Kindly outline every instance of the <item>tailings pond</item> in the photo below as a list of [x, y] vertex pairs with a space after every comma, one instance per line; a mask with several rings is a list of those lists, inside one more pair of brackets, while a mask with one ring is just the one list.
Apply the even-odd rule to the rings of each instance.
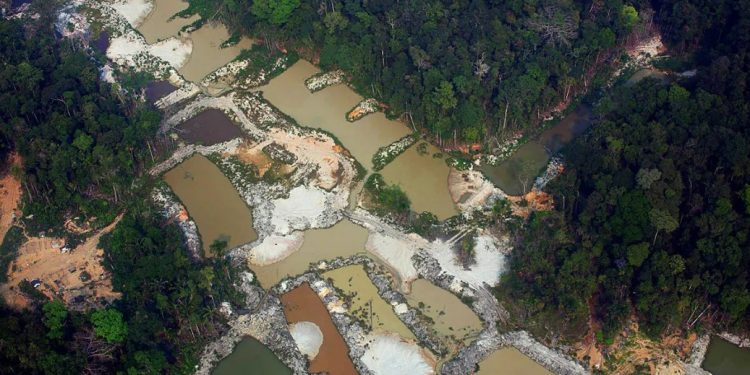
[[411, 293], [405, 296], [410, 306], [417, 308], [434, 322], [431, 326], [441, 337], [446, 338], [453, 336], [457, 340], [468, 344], [482, 328], [481, 322], [475, 313], [456, 296], [424, 279], [416, 279], [411, 286]]
[[284, 312], [288, 323], [292, 324], [304, 322], [311, 322], [319, 328], [323, 335], [323, 341], [316, 356], [310, 361], [309, 372], [314, 373], [324, 372], [332, 375], [354, 375], [358, 374], [348, 355], [348, 348], [344, 340], [333, 323], [327, 310], [318, 296], [306, 282], [280, 297], [284, 307]]
[[750, 348], [742, 348], [718, 337], [712, 337], [704, 360], [701, 366], [715, 375], [745, 375], [750, 373]]
[[591, 125], [591, 109], [586, 105], [582, 105], [565, 117], [557, 124], [547, 129], [535, 140], [531, 140], [520, 147], [506, 160], [496, 166], [485, 165], [481, 169], [487, 177], [491, 181], [506, 193], [512, 195], [522, 195], [531, 190], [536, 176], [545, 168], [551, 156], [558, 152], [576, 136], [584, 132]]
[[187, 8], [189, 4], [185, 1], [177, 0], [155, 0], [151, 11], [141, 24], [137, 29], [144, 37], [147, 43], [152, 44], [157, 42], [177, 35], [182, 28], [191, 24], [201, 18], [197, 15], [194, 15], [189, 18], [176, 17], [170, 20], [175, 14]]
[[187, 80], [197, 82], [201, 80], [207, 75], [235, 59], [243, 49], [247, 49], [251, 47], [252, 43], [250, 39], [243, 37], [237, 44], [227, 47], [222, 48], [221, 45], [231, 37], [224, 25], [207, 23], [199, 29], [189, 34], [189, 38], [192, 40], [193, 46], [192, 52], [190, 58], [179, 71]]
[[216, 240], [223, 240], [228, 242], [228, 247], [232, 248], [255, 240], [257, 235], [252, 226], [252, 216], [249, 209], [229, 181], [213, 163], [201, 155], [195, 155], [166, 173], [164, 179], [186, 207], [191, 218], [195, 221], [201, 236], [205, 255], [210, 256], [209, 247]]
[[220, 110], [215, 108], [211, 108], [203, 111], [179, 125], [178, 130], [179, 136], [189, 143], [198, 144], [209, 146], [228, 141], [238, 137], [242, 136], [242, 132], [238, 126], [232, 122], [226, 114]]
[[292, 371], [288, 368], [274, 355], [272, 351], [255, 339], [248, 336], [238, 343], [231, 354], [220, 362], [212, 372], [212, 375], [243, 375], [252, 374], [275, 375], [291, 375]]
[[479, 371], [475, 374], [480, 375], [515, 375], [519, 374], [530, 375], [552, 375], [552, 373], [513, 347], [506, 347], [498, 350], [479, 363]]
[[[407, 194], [411, 202], [412, 209], [417, 212], [429, 211], [436, 215], [441, 221], [458, 213], [447, 188], [450, 169], [445, 162], [444, 158], [432, 157], [440, 151], [435, 147], [424, 142], [419, 142], [411, 147], [384, 168], [381, 173], [387, 183], [399, 185]], [[418, 146], [423, 144], [422, 148], [418, 152]]]
[[177, 88], [167, 81], [153, 81], [148, 84], [146, 88], [145, 93], [146, 98], [149, 103], [154, 103], [164, 97], [175, 91]]
[[270, 288], [286, 277], [299, 275], [307, 271], [311, 263], [316, 263], [322, 260], [329, 260], [338, 257], [348, 257], [358, 254], [363, 254], [368, 235], [367, 230], [346, 220], [342, 220], [331, 228], [307, 230], [304, 234], [304, 241], [302, 247], [283, 260], [267, 266], [250, 265], [263, 288]]
[[[373, 113], [353, 123], [346, 120], [346, 113], [359, 103], [363, 98], [346, 85], [342, 84], [329, 87], [312, 94], [303, 83], [306, 79], [321, 71], [307, 61], [301, 60], [260, 89], [266, 99], [280, 110], [294, 118], [302, 125], [325, 130], [334, 134], [360, 163], [368, 169], [372, 169], [372, 158], [379, 148], [390, 144], [411, 133], [410, 129], [400, 122], [388, 120], [382, 112]], [[426, 155], [419, 155], [413, 147], [386, 166], [382, 172], [386, 182], [399, 184], [409, 197], [416, 212], [430, 211], [442, 219], [455, 215], [457, 212], [448, 192], [447, 181], [449, 170], [443, 159], [436, 159], [431, 156], [439, 150], [429, 144]]]
[[391, 332], [399, 335], [404, 338], [414, 338], [413, 334], [395, 314], [392, 307], [379, 296], [376, 288], [361, 265], [352, 265], [323, 273], [323, 278], [331, 278], [335, 287], [342, 290], [351, 301], [349, 305], [349, 312], [362, 321], [375, 332]]

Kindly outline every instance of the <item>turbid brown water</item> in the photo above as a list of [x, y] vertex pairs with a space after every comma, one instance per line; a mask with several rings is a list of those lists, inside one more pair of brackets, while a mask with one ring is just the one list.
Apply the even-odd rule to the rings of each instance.
[[243, 136], [240, 128], [230, 120], [228, 116], [221, 110], [215, 108], [211, 108], [201, 112], [195, 116], [180, 124], [178, 130], [180, 137], [189, 143], [205, 145], [209, 146], [231, 140]]
[[710, 342], [702, 367], [715, 375], [745, 375], [750, 373], [750, 348], [742, 348], [718, 337], [713, 337]]
[[416, 279], [411, 286], [411, 293], [406, 296], [408, 303], [413, 307], [418, 308], [428, 317], [435, 321], [432, 326], [440, 336], [446, 338], [453, 336], [460, 341], [470, 341], [482, 328], [481, 322], [475, 313], [456, 296], [424, 279]]
[[[362, 97], [345, 85], [332, 86], [312, 94], [304, 84], [304, 80], [320, 71], [307, 61], [301, 60], [260, 89], [264, 97], [283, 112], [294, 118], [302, 125], [326, 130], [334, 134], [360, 163], [368, 168], [372, 168], [372, 158], [379, 148], [389, 144], [411, 133], [410, 129], [400, 122], [388, 120], [381, 111], [371, 114], [353, 123], [347, 121], [344, 116], [354, 106], [361, 101]], [[429, 146], [427, 156], [423, 157], [417, 154], [414, 149], [410, 149], [386, 166], [382, 172], [387, 182], [399, 184], [413, 202], [413, 210], [434, 212], [442, 220], [457, 213], [449, 194], [447, 184], [448, 168], [442, 159], [433, 159], [431, 155], [438, 151], [435, 147]]]
[[172, 16], [188, 7], [188, 2], [179, 0], [154, 0], [152, 10], [137, 29], [144, 37], [147, 43], [152, 44], [157, 42], [177, 35], [183, 27], [191, 24], [200, 18], [197, 14], [187, 18], [176, 17], [170, 20]]
[[246, 337], [238, 343], [231, 354], [219, 362], [215, 369], [212, 371], [212, 375], [243, 375], [252, 374], [275, 375], [291, 375], [292, 371], [287, 367], [275, 356], [271, 350], [255, 339], [251, 337]]
[[379, 296], [376, 288], [361, 265], [352, 265], [323, 273], [323, 277], [332, 279], [335, 286], [343, 291], [352, 298], [349, 310], [352, 314], [360, 318], [367, 326], [371, 325], [373, 332], [389, 332], [397, 334], [405, 338], [414, 338], [413, 334], [396, 315], [392, 307]]
[[221, 24], [210, 24], [210, 22], [187, 36], [192, 40], [193, 46], [191, 56], [185, 64], [179, 71], [187, 80], [197, 82], [201, 80], [207, 75], [235, 59], [243, 49], [247, 49], [251, 47], [252, 43], [250, 39], [243, 37], [237, 44], [222, 49], [221, 46], [230, 36], [225, 26]]
[[153, 103], [175, 91], [177, 88], [167, 81], [152, 81], [147, 85], [145, 94], [146, 98], [149, 103]]
[[527, 192], [532, 188], [535, 177], [543, 171], [551, 156], [558, 152], [576, 136], [584, 132], [591, 125], [591, 109], [586, 105], [582, 105], [564, 118], [557, 124], [545, 130], [536, 140], [532, 140], [523, 145], [511, 155], [509, 159], [496, 166], [485, 165], [481, 169], [488, 178], [492, 182], [509, 195], [521, 195]]
[[417, 150], [417, 144], [411, 147], [384, 168], [381, 173], [387, 183], [400, 185], [411, 201], [413, 210], [417, 212], [429, 211], [436, 215], [439, 219], [443, 220], [458, 213], [447, 188], [450, 169], [442, 158], [434, 158], [432, 155], [440, 151], [435, 147], [424, 142], [426, 149], [426, 154], [422, 155]]
[[257, 235], [252, 226], [252, 216], [249, 209], [229, 181], [213, 163], [201, 155], [195, 155], [166, 173], [163, 178], [185, 205], [191, 218], [195, 221], [201, 236], [204, 252], [210, 257], [210, 245], [216, 240], [226, 240], [230, 249], [257, 239]]
[[286, 277], [298, 275], [308, 270], [310, 263], [316, 263], [322, 260], [329, 260], [338, 257], [347, 257], [364, 253], [364, 246], [367, 240], [368, 234], [367, 230], [346, 220], [342, 220], [331, 228], [307, 230], [304, 234], [304, 243], [300, 249], [280, 262], [266, 266], [249, 265], [255, 273], [259, 281], [264, 288], [270, 288]]
[[343, 338], [333, 323], [327, 310], [318, 296], [306, 282], [298, 287], [282, 295], [281, 300], [284, 307], [284, 311], [288, 324], [306, 321], [314, 323], [318, 326], [323, 334], [323, 341], [316, 356], [310, 363], [308, 370], [312, 373], [324, 372], [333, 375], [356, 375], [357, 371], [348, 355], [348, 348]]
[[527, 375], [551, 375], [552, 373], [516, 349], [511, 347], [506, 347], [496, 351], [484, 360], [479, 363], [479, 371], [475, 374], [480, 375], [516, 375], [520, 374]]
[[363, 99], [362, 97], [345, 85], [332, 86], [313, 94], [305, 87], [304, 80], [319, 72], [318, 68], [306, 61], [301, 60], [266, 85], [260, 88], [264, 97], [280, 110], [294, 118], [302, 125], [326, 130], [336, 135], [357, 160], [369, 169], [372, 165], [371, 160], [378, 148], [389, 144], [410, 133], [409, 129], [400, 122], [390, 121], [380, 112], [371, 114], [352, 124], [345, 119], [346, 113]]

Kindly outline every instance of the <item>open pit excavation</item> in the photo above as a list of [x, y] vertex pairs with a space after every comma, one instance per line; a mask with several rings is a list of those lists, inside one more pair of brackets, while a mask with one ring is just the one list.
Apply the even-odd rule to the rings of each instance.
[[[132, 72], [146, 73], [149, 83], [139, 90], [141, 102], [162, 114], [157, 130], [158, 147], [148, 143], [151, 163], [145, 163], [148, 196], [166, 222], [176, 224], [189, 256], [184, 262], [217, 262], [200, 270], [205, 290], [220, 279], [231, 288], [204, 299], [218, 310], [214, 319], [224, 330], [213, 329], [194, 364], [196, 374], [243, 374], [250, 368], [269, 374], [485, 375], [536, 374], [587, 374], [590, 369], [571, 347], [518, 324], [512, 308], [497, 297], [512, 269], [514, 251], [524, 251], [512, 232], [530, 217], [543, 223], [554, 202], [542, 189], [566, 170], [560, 151], [594, 122], [592, 108], [584, 104], [529, 142], [518, 133], [495, 148], [490, 156], [455, 151], [473, 146], [435, 140], [411, 122], [393, 120], [374, 85], [367, 99], [355, 90], [353, 78], [341, 70], [323, 72], [320, 68], [265, 36], [254, 39], [236, 34], [216, 19], [205, 20], [198, 13], [177, 17], [193, 3], [161, 0], [74, 0], [58, 19], [68, 38], [95, 39], [91, 28], [104, 35], [106, 64], [98, 73], [109, 82], [121, 82]], [[69, 303], [87, 298], [87, 306], [104, 307], [123, 296], [114, 291], [97, 241], [116, 227], [122, 215], [109, 225], [89, 234], [60, 265], [65, 246], [60, 238], [26, 236], [0, 290], [4, 300], [21, 307], [25, 304], [19, 285], [25, 279], [39, 280], [38, 291]], [[21, 181], [9, 175], [0, 181], [5, 196], [0, 214], [0, 235], [12, 228], [22, 191]], [[706, 335], [696, 346], [696, 357], [683, 367], [698, 373], [709, 343]], [[388, 191], [405, 195], [406, 209], [388, 207]], [[446, 115], [456, 104], [444, 97], [435, 101]], [[453, 83], [447, 82], [432, 96], [453, 94]], [[368, 185], [380, 180], [393, 190]], [[415, 59], [426, 52], [415, 49], [408, 55]], [[153, 303], [166, 303], [156, 291]], [[715, 342], [713, 351], [728, 349]], [[471, 88], [456, 83], [456, 91]], [[522, 168], [530, 163], [533, 174]]]

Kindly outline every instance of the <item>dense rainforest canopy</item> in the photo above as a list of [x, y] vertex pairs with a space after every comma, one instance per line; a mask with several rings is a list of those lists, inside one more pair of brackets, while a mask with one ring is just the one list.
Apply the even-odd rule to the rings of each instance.
[[[61, 225], [63, 216], [99, 216], [99, 222], [108, 223], [120, 212], [127, 212], [113, 232], [103, 237], [99, 244], [105, 251], [104, 266], [111, 273], [113, 288], [123, 296], [110, 307], [89, 312], [69, 311], [60, 301], [50, 301], [30, 286], [26, 293], [37, 298], [29, 311], [18, 312], [7, 308], [0, 297], [0, 374], [43, 374], [119, 373], [138, 374], [185, 373], [192, 371], [203, 344], [217, 335], [222, 326], [212, 298], [235, 301], [236, 292], [228, 287], [231, 274], [228, 264], [221, 260], [198, 262], [188, 259], [182, 235], [176, 225], [167, 223], [151, 204], [148, 179], [136, 178], [146, 163], [147, 143], [155, 134], [161, 116], [130, 94], [100, 80], [96, 60], [77, 42], [56, 39], [49, 19], [44, 16], [38, 21], [0, 20], [0, 138], [4, 160], [10, 150], [18, 152], [22, 159], [21, 177], [24, 187], [24, 212], [32, 217], [23, 223], [28, 233], [33, 228], [46, 229]], [[23, 231], [14, 226], [0, 247], [0, 262], [4, 272], [22, 239]]]
[[112, 222], [119, 206], [130, 193], [133, 177], [143, 169], [148, 153], [145, 143], [155, 135], [160, 118], [157, 112], [143, 106], [136, 106], [133, 98], [116, 90], [108, 83], [99, 80], [99, 72], [96, 61], [84, 51], [79, 42], [66, 40], [57, 42], [50, 19], [33, 24], [38, 30], [23, 27], [21, 21], [3, 21], [0, 25], [0, 139], [5, 151], [11, 147], [18, 152], [23, 160], [23, 181], [26, 203], [24, 209], [26, 215], [34, 215], [34, 222], [43, 228], [61, 224], [64, 214], [72, 216], [97, 217], [100, 224]]
[[571, 101], [574, 93], [597, 85], [595, 74], [601, 72], [616, 45], [621, 45], [632, 31], [644, 31], [652, 21], [650, 11], [639, 15], [640, 2], [626, 3], [620, 0], [594, 1], [507, 1], [493, 0], [471, 1], [402, 1], [386, 0], [370, 1], [346, 0], [323, 1], [301, 0], [190, 0], [191, 7], [183, 14], [198, 12], [205, 18], [217, 17], [235, 29], [261, 39], [268, 45], [282, 45], [300, 50], [305, 55], [315, 57], [318, 53], [322, 68], [340, 68], [351, 74], [353, 84], [363, 92], [387, 103], [395, 115], [407, 114], [407, 119], [424, 127], [440, 139], [455, 137], [473, 142], [515, 131], [535, 124], [561, 103]]
[[666, 3], [666, 29], [692, 32], [669, 34], [674, 44], [695, 54], [698, 71], [696, 78], [666, 85], [650, 79], [634, 86], [619, 88], [601, 101], [598, 110], [601, 117], [589, 134], [576, 140], [567, 150], [568, 170], [550, 187], [558, 204], [555, 212], [534, 215], [517, 240], [519, 249], [513, 254], [512, 271], [505, 277], [503, 286], [523, 316], [537, 317], [542, 321], [561, 321], [571, 335], [579, 335], [590, 315], [602, 324], [604, 340], [618, 333], [628, 318], [635, 316], [647, 332], [655, 336], [677, 330], [689, 330], [701, 325], [744, 330], [750, 328], [750, 237], [750, 55], [747, 30], [750, 25], [750, 6], [741, 2], [716, 2], [715, 18], [699, 17], [688, 26], [685, 12], [690, 9], [701, 10], [699, 2]]

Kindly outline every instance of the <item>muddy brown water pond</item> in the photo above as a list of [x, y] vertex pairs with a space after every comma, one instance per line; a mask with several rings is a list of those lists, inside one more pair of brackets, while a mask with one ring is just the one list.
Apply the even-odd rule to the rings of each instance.
[[480, 375], [515, 375], [519, 374], [530, 375], [552, 375], [552, 373], [545, 368], [522, 353], [518, 349], [511, 347], [505, 347], [496, 351], [484, 360], [479, 363], [479, 371], [475, 374]]
[[167, 81], [153, 81], [148, 84], [146, 88], [145, 93], [146, 98], [149, 103], [154, 103], [164, 97], [175, 91], [177, 88]]
[[404, 338], [415, 339], [413, 334], [396, 315], [392, 306], [383, 300], [379, 295], [375, 286], [361, 265], [352, 265], [323, 273], [323, 278], [331, 278], [335, 287], [344, 291], [346, 295], [351, 296], [351, 302], [349, 308], [349, 312], [360, 319], [376, 333], [383, 332], [389, 332], [397, 334]]
[[287, 367], [275, 356], [271, 350], [254, 338], [249, 336], [242, 339], [235, 347], [232, 353], [227, 357], [220, 361], [216, 367], [212, 372], [212, 375], [246, 375], [250, 374], [267, 375], [291, 375], [293, 372]]
[[179, 70], [180, 74], [186, 79], [193, 82], [201, 81], [205, 76], [232, 61], [240, 54], [242, 50], [250, 48], [252, 44], [252, 40], [244, 37], [235, 45], [223, 48], [221, 46], [230, 36], [225, 26], [221, 24], [213, 24], [209, 23], [196, 30], [187, 36], [192, 40], [193, 46], [191, 55], [187, 62]]
[[232, 248], [252, 241], [258, 238], [253, 226], [252, 215], [250, 210], [229, 181], [213, 163], [203, 156], [196, 154], [164, 174], [164, 179], [186, 207], [191, 218], [195, 221], [201, 236], [204, 251], [207, 256], [211, 256], [209, 247], [216, 240], [223, 240], [228, 242], [228, 248]]
[[195, 116], [184, 122], [179, 125], [178, 130], [179, 135], [188, 143], [199, 144], [208, 146], [228, 141], [242, 136], [242, 132], [238, 126], [232, 122], [224, 112], [215, 108], [211, 108], [201, 112]]
[[283, 260], [267, 266], [256, 266], [251, 264], [250, 267], [256, 275], [261, 285], [265, 288], [270, 288], [286, 277], [299, 275], [307, 271], [311, 263], [316, 263], [322, 260], [329, 260], [339, 257], [348, 257], [358, 254], [365, 254], [364, 248], [368, 237], [367, 230], [346, 220], [342, 220], [331, 228], [307, 230], [304, 234], [304, 241], [301, 248]]
[[[434, 158], [434, 154], [440, 152], [437, 148], [424, 142], [418, 142], [390, 163], [380, 172], [387, 183], [399, 185], [407, 194], [411, 202], [412, 209], [417, 212], [429, 211], [436, 215], [441, 221], [457, 214], [458, 212], [447, 188], [450, 169], [446, 164], [443, 158]], [[418, 152], [418, 144], [425, 144], [424, 154]]]
[[327, 310], [318, 296], [306, 282], [280, 297], [284, 308], [284, 313], [289, 324], [306, 321], [316, 324], [323, 334], [323, 341], [316, 357], [310, 362], [309, 371], [313, 373], [324, 372], [334, 375], [356, 375], [357, 371], [348, 355], [348, 348], [343, 338], [333, 323]]
[[170, 20], [172, 16], [181, 11], [187, 9], [189, 4], [185, 1], [177, 0], [154, 0], [152, 10], [137, 29], [144, 37], [149, 45], [157, 42], [177, 35], [183, 27], [191, 24], [200, 18], [197, 14], [187, 18], [176, 17]]
[[[360, 163], [367, 168], [372, 169], [372, 158], [379, 148], [389, 144], [411, 133], [410, 129], [401, 122], [388, 120], [382, 112], [373, 113], [353, 123], [346, 121], [345, 114], [364, 98], [344, 84], [329, 87], [312, 94], [304, 84], [305, 79], [321, 71], [307, 61], [301, 60], [260, 89], [266, 99], [280, 110], [297, 120], [301, 125], [324, 129], [334, 134]], [[428, 155], [421, 156], [412, 148], [392, 161], [382, 172], [387, 182], [399, 184], [409, 197], [416, 211], [430, 211], [442, 219], [455, 215], [457, 211], [450, 197], [447, 185], [449, 169], [442, 159], [433, 159], [431, 155], [439, 150], [430, 145], [428, 149]]]
[[425, 315], [433, 320], [432, 328], [443, 338], [453, 337], [464, 343], [469, 343], [482, 328], [481, 322], [475, 313], [456, 296], [424, 279], [416, 279], [411, 286], [411, 293], [405, 296], [412, 307], [419, 308]]
[[565, 117], [557, 124], [545, 130], [537, 139], [529, 141], [520, 147], [508, 159], [496, 166], [485, 165], [480, 168], [486, 177], [506, 193], [512, 195], [521, 195], [529, 191], [533, 185], [535, 179], [545, 168], [551, 156], [558, 152], [576, 136], [584, 132], [591, 124], [591, 108], [586, 105], [582, 105]]
[[750, 374], [750, 348], [742, 348], [718, 337], [713, 337], [710, 342], [702, 367], [715, 375], [741, 375]]
[[379, 147], [389, 144], [409, 134], [410, 130], [401, 123], [387, 120], [381, 112], [371, 114], [354, 123], [347, 122], [344, 115], [364, 98], [345, 85], [336, 85], [311, 94], [303, 82], [311, 76], [321, 71], [308, 61], [300, 60], [280, 75], [271, 80], [269, 84], [260, 88], [265, 98], [280, 110], [297, 120], [301, 125], [323, 129], [336, 135], [357, 160], [369, 169], [372, 165], [371, 159]]

